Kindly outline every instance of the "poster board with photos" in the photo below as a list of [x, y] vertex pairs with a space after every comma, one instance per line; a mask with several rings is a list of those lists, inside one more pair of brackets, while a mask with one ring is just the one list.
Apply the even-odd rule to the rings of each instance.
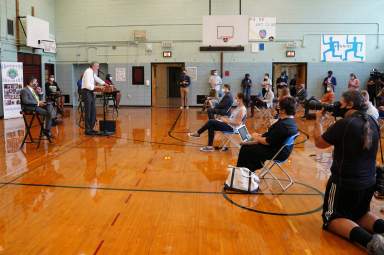
[[4, 119], [17, 118], [21, 117], [20, 111], [21, 109], [20, 92], [23, 87], [23, 63], [19, 62], [1, 62], [2, 81], [3, 103]]

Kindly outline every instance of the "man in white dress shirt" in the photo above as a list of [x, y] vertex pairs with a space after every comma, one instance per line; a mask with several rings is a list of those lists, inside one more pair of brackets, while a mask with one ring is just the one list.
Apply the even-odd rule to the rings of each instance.
[[92, 62], [89, 68], [86, 69], [83, 75], [82, 82], [82, 98], [84, 103], [85, 109], [85, 135], [94, 135], [98, 133], [93, 129], [95, 125], [96, 121], [96, 111], [95, 100], [94, 89], [98, 86], [95, 84], [103, 85], [106, 83], [97, 76], [99, 68], [99, 63], [95, 62]]

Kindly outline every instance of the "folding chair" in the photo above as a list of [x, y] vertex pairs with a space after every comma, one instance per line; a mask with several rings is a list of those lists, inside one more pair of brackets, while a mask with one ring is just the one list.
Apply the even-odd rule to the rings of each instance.
[[[22, 114], [25, 126], [26, 131], [23, 140], [20, 147], [21, 150], [25, 143], [38, 143], [37, 148], [39, 148], [41, 140], [43, 140], [44, 123], [42, 122], [45, 120], [41, 120], [40, 116], [36, 111], [36, 106], [37, 105], [30, 105], [30, 107], [35, 107], [33, 110], [24, 110], [23, 107], [27, 105], [22, 105], [22, 109], [19, 114]], [[40, 132], [39, 137], [37, 142], [34, 140], [32, 136], [31, 131], [33, 124], [35, 118], [36, 118], [40, 126]], [[50, 138], [50, 137], [46, 137], [50, 144], [52, 142]], [[29, 122], [28, 121], [27, 116], [32, 116]], [[26, 141], [28, 137], [30, 141]]]
[[225, 151], [228, 149], [227, 146], [229, 144], [234, 144], [235, 146], [239, 148], [241, 147], [239, 143], [234, 139], [234, 136], [239, 136], [239, 134], [238, 129], [242, 128], [241, 127], [245, 126], [245, 124], [247, 116], [245, 115], [242, 120], [242, 124], [239, 128], [232, 130], [234, 131], [221, 131], [223, 135], [223, 137], [222, 142], [220, 147], [221, 149], [221, 151]]
[[[289, 187], [293, 185], [294, 183], [293, 179], [288, 173], [282, 166], [282, 164], [286, 162], [288, 159], [290, 155], [285, 159], [283, 160], [278, 160], [277, 158], [282, 150], [286, 148], [289, 149], [293, 149], [294, 144], [295, 140], [299, 135], [299, 133], [298, 133], [288, 138], [287, 138], [284, 144], [274, 156], [269, 160], [265, 163], [263, 165], [263, 169], [259, 176], [260, 179], [266, 177], [264, 176], [268, 174], [271, 175], [274, 180], [279, 184], [283, 191], [286, 191]], [[272, 173], [272, 167], [277, 166], [288, 179], [283, 181], [288, 181], [288, 184], [284, 186], [280, 180]]]

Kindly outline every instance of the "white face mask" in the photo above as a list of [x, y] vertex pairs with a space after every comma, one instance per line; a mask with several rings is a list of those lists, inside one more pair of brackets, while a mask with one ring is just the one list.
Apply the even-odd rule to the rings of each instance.
[[112, 77], [108, 78], [111, 80], [114, 78]]
[[55, 79], [51, 77], [49, 80], [53, 82]]
[[332, 89], [328, 87], [327, 90], [329, 93]]

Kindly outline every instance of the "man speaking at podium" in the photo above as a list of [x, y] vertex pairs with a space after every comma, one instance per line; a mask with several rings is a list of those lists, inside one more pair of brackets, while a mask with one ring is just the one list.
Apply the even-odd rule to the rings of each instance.
[[[97, 76], [99, 68], [99, 63], [93, 61], [84, 73], [82, 80], [82, 99], [84, 103], [85, 109], [85, 135], [95, 135], [99, 133], [93, 129], [95, 125], [96, 121], [96, 112], [95, 99], [94, 90], [97, 89], [102, 90], [102, 87], [106, 83]], [[100, 85], [102, 86], [96, 86], [96, 83]]]

